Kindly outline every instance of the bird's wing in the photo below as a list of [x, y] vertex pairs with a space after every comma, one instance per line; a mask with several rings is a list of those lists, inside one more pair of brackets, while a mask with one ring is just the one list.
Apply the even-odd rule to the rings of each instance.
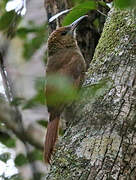
[[69, 50], [65, 49], [67, 50], [59, 51], [59, 53], [54, 55], [55, 56], [50, 57], [47, 65], [47, 69], [46, 71], [47, 75], [49, 74], [53, 74], [57, 73], [64, 76], [69, 76], [75, 80], [83, 71], [84, 73], [86, 69], [85, 65], [85, 61], [83, 57], [80, 52], [77, 51], [79, 50]]
[[[56, 74], [60, 76], [61, 77], [67, 77], [71, 79], [71, 83], [72, 83], [74, 87], [79, 88], [79, 87], [82, 83], [84, 75], [85, 69], [85, 64], [83, 56], [77, 52], [76, 51], [72, 53], [71, 51], [69, 52], [67, 51], [64, 55], [60, 54], [57, 55], [59, 56], [50, 57], [47, 67], [46, 74], [48, 77], [53, 74], [54, 75]], [[45, 95], [46, 93], [46, 98], [48, 109], [48, 110], [51, 114], [52, 112], [56, 115], [58, 113], [62, 112], [62, 111], [64, 107], [66, 105], [58, 101], [57, 100], [54, 105], [54, 102], [54, 101], [52, 99], [57, 91], [58, 85], [59, 87], [59, 81], [57, 87], [56, 86], [56, 81], [55, 84], [54, 84], [49, 81], [52, 79], [47, 80], [49, 79], [47, 78], [46, 90]], [[51, 105], [51, 104], [52, 100], [53, 102], [53, 105]], [[57, 96], [58, 100], [60, 97]], [[57, 78], [54, 79], [57, 81]]]

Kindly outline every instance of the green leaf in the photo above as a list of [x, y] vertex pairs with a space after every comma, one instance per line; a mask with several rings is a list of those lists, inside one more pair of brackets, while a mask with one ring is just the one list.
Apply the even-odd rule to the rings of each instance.
[[114, 4], [115, 2], [115, 7], [117, 7], [121, 9], [129, 8], [133, 8], [136, 7], [136, 0], [115, 0]]
[[[83, 88], [82, 87], [81, 93], [85, 94], [84, 95], [84, 97], [85, 97], [89, 100], [91, 99], [92, 102], [97, 98], [101, 96], [108, 90], [109, 90], [112, 85], [112, 82], [108, 79], [102, 79], [104, 80], [100, 80], [98, 83], [86, 86]], [[88, 90], [86, 89], [87, 87], [88, 89]]]
[[24, 100], [24, 98], [20, 97], [15, 97], [11, 103], [11, 105], [19, 106], [21, 103], [22, 105], [22, 103]]
[[38, 92], [34, 97], [30, 99], [24, 104], [23, 109], [27, 109], [35, 107], [41, 105], [45, 105], [45, 94], [43, 90], [39, 91]]
[[9, 11], [11, 12], [5, 12], [0, 18], [0, 30], [3, 30], [8, 28], [12, 20], [15, 15], [15, 12], [13, 11]]
[[36, 50], [40, 48], [40, 47], [44, 41], [44, 36], [40, 35], [39, 35], [37, 36], [36, 36], [30, 40], [28, 40], [28, 41], [24, 43], [24, 51], [23, 55], [26, 59], [27, 60], [31, 58], [32, 56], [36, 51]]
[[15, 165], [18, 166], [22, 166], [28, 163], [28, 160], [25, 155], [20, 153], [20, 154], [17, 155], [15, 159]]
[[59, 135], [62, 136], [63, 136], [65, 132], [61, 127], [59, 130]]
[[42, 94], [38, 93], [37, 95], [25, 102], [25, 104], [23, 105], [23, 109], [31, 109], [33, 108], [40, 105], [40, 104], [43, 104], [43, 102], [40, 101], [43, 101], [43, 99], [44, 99], [45, 102], [45, 98], [43, 98]]
[[22, 38], [25, 38], [28, 33], [36, 33], [37, 31], [37, 29], [35, 28], [31, 28], [21, 27], [23, 28], [19, 28], [16, 33], [16, 35]]
[[63, 26], [69, 25], [70, 24], [74, 21], [80, 17], [84, 15], [90, 10], [95, 10], [97, 7], [97, 3], [93, 1], [86, 1], [88, 2], [84, 2], [73, 8], [71, 12], [65, 17], [62, 24], [63, 24]]
[[[46, 26], [47, 26], [45, 23], [44, 25], [37, 27], [31, 27], [23, 29], [21, 29], [16, 33], [21, 37], [26, 38], [24, 44], [24, 48], [23, 55], [27, 61], [28, 60], [29, 60], [36, 51], [37, 50], [39, 49], [44, 42], [46, 42], [47, 38], [47, 30]], [[30, 35], [30, 33], [32, 34], [32, 38], [30, 40], [30, 36], [25, 36], [29, 33]]]
[[10, 157], [10, 153], [6, 152], [0, 155], [0, 160], [6, 163], [8, 159], [9, 161]]
[[44, 127], [47, 127], [48, 122], [46, 121], [48, 120], [38, 120], [37, 123]]
[[26, 102], [25, 103], [23, 107], [23, 109], [27, 109], [32, 108], [36, 106], [43, 105], [45, 105], [45, 77], [38, 77], [35, 81], [35, 88], [37, 92], [35, 96], [30, 99]]
[[5, 12], [5, 7], [7, 3], [9, 0], [3, 0], [1, 1], [0, 2], [0, 13], [3, 14], [1, 13]]
[[47, 80], [48, 88], [50, 88], [50, 91], [48, 91], [48, 104], [52, 105], [56, 105], [54, 106], [64, 103], [69, 103], [73, 101], [73, 100], [77, 98], [77, 89], [73, 86], [72, 81], [72, 80], [67, 77], [63, 76], [63, 77], [57, 74], [53, 74], [49, 76], [48, 75]]
[[17, 146], [16, 145], [16, 143], [15, 139], [11, 138], [10, 135], [4, 132], [0, 132], [0, 141], [5, 145], [10, 148], [13, 147]]
[[22, 27], [18, 28], [17, 33], [16, 31], [16, 35], [17, 35], [22, 38], [26, 38], [27, 35], [31, 33], [32, 35], [32, 33], [36, 35], [40, 35], [41, 34], [46, 35], [47, 28], [47, 24], [43, 24], [42, 26], [35, 26], [35, 23], [33, 22], [29, 22], [27, 26], [26, 27]]
[[35, 81], [35, 88], [37, 91], [44, 90], [46, 81], [45, 78], [46, 77], [38, 77]]
[[38, 150], [35, 150], [33, 151], [28, 154], [29, 162], [32, 162], [36, 160], [43, 160], [43, 153], [42, 152]]
[[24, 104], [23, 109], [26, 109], [33, 108], [40, 105], [45, 105], [45, 92], [44, 94], [43, 90], [42, 90], [38, 92], [34, 97], [30, 99]]
[[12, 37], [15, 33], [16, 28], [18, 23], [20, 22], [21, 18], [22, 17], [18, 15], [14, 12], [16, 11], [12, 11], [8, 12], [5, 12], [0, 18], [0, 30], [4, 30], [4, 31], [6, 30], [8, 36]]

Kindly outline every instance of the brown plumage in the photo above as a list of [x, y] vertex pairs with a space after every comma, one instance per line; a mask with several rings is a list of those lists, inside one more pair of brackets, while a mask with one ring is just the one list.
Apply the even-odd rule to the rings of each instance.
[[[81, 82], [83, 79], [86, 68], [85, 61], [78, 47], [75, 39], [73, 34], [74, 30], [81, 20], [87, 16], [83, 16], [70, 25], [65, 27], [61, 27], [54, 31], [50, 36], [48, 40], [48, 60], [46, 74], [47, 78], [52, 75], [58, 75], [61, 77], [68, 77], [71, 82], [72, 86], [78, 89], [81, 84]], [[44, 157], [45, 163], [50, 163], [50, 161], [53, 150], [58, 134], [60, 116], [63, 110], [66, 105], [66, 103], [60, 102], [58, 96], [58, 101], [55, 101], [54, 105], [52, 102], [52, 98], [56, 92], [57, 90], [56, 86], [54, 86], [47, 80], [45, 95], [46, 93], [46, 99], [49, 115], [49, 123], [48, 123], [46, 136], [44, 150]]]

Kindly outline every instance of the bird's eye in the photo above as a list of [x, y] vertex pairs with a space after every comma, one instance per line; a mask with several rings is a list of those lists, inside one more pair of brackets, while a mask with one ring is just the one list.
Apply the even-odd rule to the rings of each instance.
[[67, 33], [67, 31], [63, 31], [62, 33], [61, 31], [61, 35], [66, 35]]

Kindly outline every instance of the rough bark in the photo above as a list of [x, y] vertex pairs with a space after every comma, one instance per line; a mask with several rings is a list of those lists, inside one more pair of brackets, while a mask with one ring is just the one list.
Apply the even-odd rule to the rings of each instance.
[[95, 52], [95, 54], [88, 71], [86, 77], [85, 85], [82, 94], [82, 98], [76, 104], [73, 110], [73, 114], [69, 120], [65, 134], [58, 144], [52, 161], [51, 170], [47, 178], [49, 180], [92, 180], [110, 179], [127, 180], [136, 180], [136, 98], [136, 29], [133, 11], [121, 11], [112, 9], [109, 14], [101, 37]]

